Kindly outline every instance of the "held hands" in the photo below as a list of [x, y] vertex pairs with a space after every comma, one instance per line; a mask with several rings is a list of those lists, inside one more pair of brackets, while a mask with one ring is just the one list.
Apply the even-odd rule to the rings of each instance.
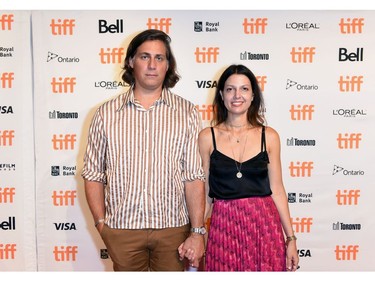
[[189, 261], [189, 265], [192, 267], [198, 268], [201, 260], [204, 255], [204, 236], [200, 234], [192, 233], [179, 247], [178, 249], [179, 257], [181, 261], [186, 257]]

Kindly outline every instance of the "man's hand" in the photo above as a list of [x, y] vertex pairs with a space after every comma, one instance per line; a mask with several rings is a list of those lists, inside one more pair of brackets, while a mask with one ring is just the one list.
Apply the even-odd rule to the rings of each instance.
[[189, 265], [192, 267], [198, 268], [201, 260], [204, 255], [205, 250], [204, 247], [204, 235], [199, 234], [195, 233], [193, 233], [179, 246], [178, 250], [180, 258], [180, 260], [182, 260], [186, 257], [189, 261]]

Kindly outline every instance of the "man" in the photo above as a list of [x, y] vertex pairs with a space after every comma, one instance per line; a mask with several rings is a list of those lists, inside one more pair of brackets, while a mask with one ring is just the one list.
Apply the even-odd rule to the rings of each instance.
[[191, 266], [198, 267], [204, 252], [204, 206], [205, 202], [204, 175], [197, 143], [198, 134], [201, 128], [201, 121], [198, 111], [192, 103], [170, 92], [180, 78], [176, 70], [176, 62], [170, 46], [171, 38], [162, 31], [149, 29], [142, 32], [133, 38], [128, 47], [124, 64], [123, 80], [131, 86], [129, 91], [105, 103], [98, 108], [91, 123], [82, 174], [85, 184], [86, 198], [97, 228], [108, 250], [115, 271], [181, 271], [185, 269], [183, 258], [188, 259]]

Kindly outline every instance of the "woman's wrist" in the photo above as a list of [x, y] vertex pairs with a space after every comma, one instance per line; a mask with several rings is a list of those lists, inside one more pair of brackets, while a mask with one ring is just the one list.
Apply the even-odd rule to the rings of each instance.
[[290, 243], [289, 242], [297, 240], [297, 237], [294, 235], [290, 235], [292, 236], [287, 236], [286, 239], [286, 243]]

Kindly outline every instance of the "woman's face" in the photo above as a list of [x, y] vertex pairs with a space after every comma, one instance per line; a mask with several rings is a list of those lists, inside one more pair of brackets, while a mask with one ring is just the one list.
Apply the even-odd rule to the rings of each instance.
[[234, 74], [229, 76], [224, 85], [224, 89], [220, 93], [223, 100], [224, 104], [228, 111], [228, 113], [237, 114], [241, 114], [246, 113], [250, 106], [253, 99], [253, 94], [250, 80], [246, 75], [240, 74]]

